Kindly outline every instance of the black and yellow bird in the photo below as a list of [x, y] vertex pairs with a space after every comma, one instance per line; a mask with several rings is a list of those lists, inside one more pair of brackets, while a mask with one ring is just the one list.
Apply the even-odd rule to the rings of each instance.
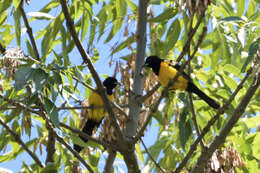
[[[170, 81], [175, 77], [178, 72], [179, 68], [180, 70], [180, 65], [176, 64], [172, 64], [172, 62], [165, 60], [161, 59], [157, 56], [149, 56], [145, 61], [145, 63], [143, 67], [147, 67], [152, 68], [153, 72], [158, 76], [159, 81], [163, 86], [167, 86]], [[192, 81], [192, 80], [186, 73], [182, 72], [178, 79], [174, 82], [173, 86], [170, 86], [169, 89], [178, 90], [185, 90], [189, 92], [194, 93], [197, 95], [209, 105], [215, 109], [218, 109], [220, 106], [217, 102], [208, 96], [195, 85]]]
[[[97, 128], [101, 123], [105, 115], [107, 114], [105, 110], [102, 106], [104, 106], [103, 100], [102, 99], [100, 95], [96, 92], [92, 92], [89, 97], [88, 100], [88, 104], [89, 106], [93, 106], [93, 108], [89, 109], [88, 112], [88, 117], [87, 121], [84, 126], [82, 130], [82, 132], [83, 132], [90, 136], [92, 135], [92, 132], [96, 126]], [[104, 85], [106, 89], [106, 93], [109, 100], [112, 101], [114, 100], [113, 93], [113, 89], [119, 84], [117, 80], [113, 77], [108, 77], [103, 81], [103, 85]], [[76, 144], [75, 144], [73, 148], [78, 152], [79, 152], [84, 148], [80, 146]], [[87, 140], [81, 136], [78, 136], [85, 142], [89, 141]], [[97, 106], [101, 106], [99, 107], [97, 109]], [[96, 105], [96, 109], [95, 107]]]

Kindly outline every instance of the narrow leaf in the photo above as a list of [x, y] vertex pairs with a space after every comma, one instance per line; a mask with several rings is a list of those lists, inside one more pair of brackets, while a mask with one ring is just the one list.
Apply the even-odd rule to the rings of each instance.
[[224, 21], [228, 22], [233, 21], [243, 21], [243, 19], [237, 16], [228, 16], [230, 17], [226, 17], [220, 20], [220, 21]]
[[245, 70], [247, 66], [252, 60], [255, 54], [259, 48], [260, 46], [260, 37], [250, 45], [249, 50], [249, 54], [241, 70], [241, 72], [245, 72]]
[[50, 119], [55, 126], [58, 127], [59, 127], [58, 111], [57, 107], [55, 105], [52, 101], [45, 97], [44, 100], [44, 106], [47, 113], [50, 118]]
[[174, 8], [169, 8], [165, 10], [164, 9], [163, 13], [162, 13], [156, 17], [151, 19], [148, 19], [149, 22], [160, 22], [168, 20], [172, 18], [177, 14], [177, 10]]
[[14, 85], [16, 90], [22, 90], [20, 89], [24, 88], [24, 86], [31, 77], [33, 73], [34, 69], [33, 69], [30, 67], [22, 67], [18, 68], [18, 69], [15, 74], [15, 83]]
[[168, 30], [166, 38], [166, 47], [164, 51], [164, 55], [168, 55], [167, 54], [170, 50], [174, 48], [174, 46], [178, 39], [180, 34], [181, 28], [180, 23], [178, 19], [176, 19], [171, 25]]
[[55, 17], [47, 13], [41, 12], [30, 12], [26, 14], [29, 16], [34, 17], [38, 19], [54, 19]]
[[18, 46], [20, 47], [21, 41], [21, 25], [20, 21], [21, 15], [20, 10], [15, 10], [14, 15], [15, 26], [16, 40]]
[[13, 0], [14, 6], [16, 11], [17, 8], [20, 4], [21, 0]]
[[48, 77], [48, 75], [44, 70], [39, 68], [40, 69], [35, 69], [32, 76], [32, 80], [35, 85], [35, 87], [36, 91], [40, 91], [42, 89], [46, 82]]

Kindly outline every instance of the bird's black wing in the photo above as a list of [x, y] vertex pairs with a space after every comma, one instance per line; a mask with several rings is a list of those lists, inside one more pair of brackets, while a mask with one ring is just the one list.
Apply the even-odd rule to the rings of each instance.
[[[170, 60], [170, 61], [169, 65], [174, 68], [178, 70], [179, 71], [181, 66], [179, 64], [175, 63], [174, 62]], [[184, 72], [182, 72], [182, 76], [188, 80], [188, 81], [192, 81], [192, 80], [189, 75]]]

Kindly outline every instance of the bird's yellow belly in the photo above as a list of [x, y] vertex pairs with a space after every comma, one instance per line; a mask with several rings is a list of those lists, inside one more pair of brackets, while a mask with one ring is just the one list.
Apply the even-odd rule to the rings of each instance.
[[[93, 120], [97, 122], [100, 122], [107, 113], [104, 108], [104, 104], [102, 99], [100, 95], [94, 92], [90, 95], [89, 100], [89, 106], [93, 106], [93, 108], [90, 108], [88, 112], [88, 118]], [[113, 101], [113, 95], [108, 95], [109, 100]], [[101, 106], [100, 108], [96, 108], [95, 106]]]
[[[164, 63], [162, 63], [160, 68], [159, 75], [159, 81], [163, 86], [167, 86], [170, 81], [175, 77], [178, 71], [174, 68], [168, 66], [168, 64]], [[184, 90], [186, 89], [188, 84], [188, 80], [183, 77], [184, 76], [179, 76], [177, 80], [177, 81], [174, 82], [173, 86], [170, 86], [169, 89], [178, 90]]]

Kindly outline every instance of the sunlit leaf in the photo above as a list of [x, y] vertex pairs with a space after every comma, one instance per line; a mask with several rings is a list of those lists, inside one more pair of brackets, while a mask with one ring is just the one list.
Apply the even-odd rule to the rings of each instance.
[[161, 14], [154, 18], [148, 19], [149, 22], [162, 22], [166, 20], [168, 20], [172, 18], [177, 14], [177, 10], [174, 8], [168, 8], [161, 13]]
[[20, 22], [21, 14], [20, 10], [15, 10], [14, 14], [13, 17], [14, 15], [15, 26], [16, 40], [18, 46], [20, 46], [21, 42], [21, 24]]
[[14, 85], [16, 90], [21, 90], [23, 87], [24, 89], [24, 87], [27, 82], [31, 77], [33, 75], [34, 69], [33, 69], [30, 67], [21, 67], [16, 71], [15, 76], [15, 85]]
[[44, 106], [47, 113], [50, 118], [50, 119], [55, 126], [58, 127], [59, 127], [59, 121], [58, 114], [58, 110], [54, 103], [50, 100], [48, 98], [44, 98]]
[[26, 14], [29, 16], [34, 17], [38, 19], [53, 19], [56, 18], [51, 15], [47, 13], [41, 12], [30, 12]]
[[13, 0], [14, 6], [16, 10], [20, 4], [21, 0]]
[[244, 72], [247, 66], [252, 60], [255, 54], [259, 48], [260, 46], [260, 38], [259, 38], [251, 44], [249, 48], [249, 53], [247, 58], [241, 70], [241, 72]]

